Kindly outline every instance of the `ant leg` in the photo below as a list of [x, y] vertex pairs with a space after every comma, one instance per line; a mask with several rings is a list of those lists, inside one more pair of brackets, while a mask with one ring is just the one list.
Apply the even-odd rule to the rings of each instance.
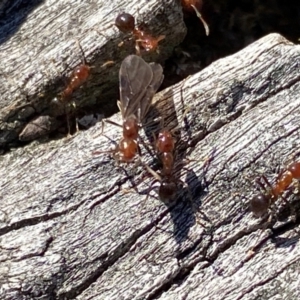
[[[256, 178], [255, 181], [256, 184], [262, 191], [267, 192], [268, 192], [268, 189], [266, 188], [266, 184], [269, 188], [270, 189], [272, 189], [272, 186], [268, 180], [264, 175], [261, 175], [260, 178]], [[265, 184], [264, 184], [260, 181], [262, 178], [263, 180]]]
[[64, 105], [65, 110], [67, 125], [68, 131], [67, 138], [71, 138], [72, 137], [71, 133], [70, 120], [69, 113], [67, 108], [67, 104]]
[[197, 8], [193, 5], [191, 3], [192, 8], [194, 9], [197, 16], [199, 18], [203, 25], [205, 30], [206, 36], [209, 36], [209, 27], [205, 20], [203, 18], [201, 14]]
[[[142, 144], [148, 153], [152, 156], [154, 156], [152, 152], [148, 146], [143, 139], [143, 137], [142, 139], [139, 135], [139, 140]], [[139, 148], [138, 146], [139, 152], [140, 157], [141, 155], [140, 146]]]
[[124, 127], [120, 124], [113, 121], [109, 119], [104, 119], [103, 122], [108, 123], [114, 125], [118, 127], [122, 127], [120, 128]]
[[260, 232], [254, 242], [252, 247], [250, 247], [248, 251], [248, 255], [252, 257], [256, 252], [257, 249], [262, 242], [259, 242], [263, 234], [268, 227], [271, 223], [272, 219], [271, 215], [270, 215], [262, 227], [261, 229], [260, 227]]
[[99, 136], [100, 135], [104, 135], [106, 137], [111, 140], [111, 139], [106, 136], [103, 134], [105, 125], [105, 123], [108, 123], [122, 128], [123, 127], [122, 125], [110, 120], [111, 119], [102, 119], [101, 122], [102, 126], [101, 127], [101, 131], [99, 135], [97, 132], [97, 134], [92, 137], [95, 138]]
[[[149, 177], [148, 176], [148, 174], [144, 175], [146, 174], [142, 174], [138, 180], [135, 180], [134, 186], [133, 184], [132, 187], [139, 195], [139, 192], [137, 188], [141, 183], [145, 181], [145, 178]], [[138, 162], [141, 163], [141, 161]]]
[[188, 193], [188, 197], [192, 210], [193, 214], [195, 215], [196, 223], [201, 226], [205, 228], [205, 226], [204, 224], [200, 222], [199, 218], [197, 216], [198, 210], [194, 203], [192, 193], [190, 188], [188, 184], [185, 182], [181, 180], [178, 181], [183, 185], [183, 187], [187, 189]]
[[81, 57], [82, 63], [83, 65], [87, 65], [86, 57], [85, 57], [83, 49], [78, 39], [76, 39], [76, 42], [77, 46], [79, 49], [81, 53]]
[[[97, 28], [94, 27], [92, 28], [91, 29], [96, 31], [99, 35], [107, 39], [108, 41], [109, 38], [100, 32]], [[114, 23], [110, 24], [113, 25], [114, 25]]]
[[[101, 135], [108, 139], [110, 141], [114, 143], [115, 145], [116, 143], [116, 147], [115, 149], [100, 151], [101, 150], [95, 151], [93, 151], [92, 154], [95, 155], [107, 153], [111, 153], [116, 154], [118, 151], [118, 146], [116, 142], [109, 137], [107, 135], [103, 134], [103, 130], [101, 131]], [[104, 127], [104, 122], [102, 124]], [[103, 129], [103, 127], [101, 128]]]
[[139, 42], [143, 41], [139, 39], [135, 41], [136, 43], [135, 44], [136, 54], [139, 56], [141, 56], [141, 51], [140, 47]]
[[115, 64], [115, 61], [109, 60], [107, 61], [101, 65], [101, 69], [102, 68]]
[[156, 42], [157, 44], [156, 53], [159, 54], [160, 54], [160, 52], [158, 44], [161, 40], [165, 39], [166, 36], [165, 35], [161, 35], [157, 38]]
[[[116, 154], [118, 152], [118, 148], [116, 148], [114, 149], [102, 151], [94, 151], [93, 150], [92, 155], [107, 154], [113, 154], [114, 157], [114, 159], [118, 160], [118, 159], [114, 154]], [[106, 135], [105, 137], [109, 139]]]
[[79, 124], [78, 119], [77, 117], [75, 121], [76, 123], [76, 134], [79, 133]]
[[292, 218], [292, 219], [295, 223], [296, 220], [296, 216], [297, 216], [295, 209], [287, 199], [285, 196], [281, 195], [280, 196], [280, 197], [283, 201], [285, 204], [286, 205], [289, 207]]
[[146, 205], [145, 204], [149, 197], [151, 191], [155, 183], [159, 182], [158, 178], [157, 180], [156, 178], [151, 184], [149, 189], [148, 190], [147, 195], [143, 203], [142, 207]]

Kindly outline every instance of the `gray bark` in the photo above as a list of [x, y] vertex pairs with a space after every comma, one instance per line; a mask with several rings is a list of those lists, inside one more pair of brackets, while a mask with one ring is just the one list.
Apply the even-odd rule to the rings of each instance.
[[[299, 197], [294, 188], [288, 197], [295, 214], [279, 200], [274, 205], [277, 214], [266, 231], [266, 219], [255, 219], [248, 209], [249, 200], [257, 191], [253, 180], [263, 174], [273, 183], [280, 169], [284, 169], [291, 161], [297, 160], [300, 130], [299, 97], [300, 91], [299, 72], [300, 47], [289, 42], [277, 34], [272, 34], [254, 43], [236, 54], [217, 61], [201, 72], [156, 95], [156, 103], [146, 124], [154, 113], [163, 115], [163, 125], [170, 129], [177, 127], [178, 149], [176, 173], [185, 182], [173, 202], [165, 204], [158, 200], [156, 186], [151, 192], [146, 202], [145, 198], [154, 179], [146, 174], [142, 165], [120, 165], [108, 154], [92, 154], [114, 147], [113, 143], [100, 133], [101, 124], [70, 138], [41, 144], [35, 143], [7, 154], [1, 158], [2, 177], [0, 184], [2, 193], [0, 204], [0, 261], [1, 299], [299, 299], [299, 268]], [[104, 134], [117, 142], [120, 138], [122, 129], [106, 123]], [[155, 159], [142, 148], [142, 160], [157, 170]], [[180, 167], [186, 158], [190, 161], [184, 168]], [[118, 114], [111, 119], [122, 122]], [[146, 136], [142, 133], [144, 141], [151, 148]]]

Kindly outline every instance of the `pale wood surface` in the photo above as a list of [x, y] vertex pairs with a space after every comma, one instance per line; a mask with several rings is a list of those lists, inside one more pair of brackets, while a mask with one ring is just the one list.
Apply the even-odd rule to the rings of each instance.
[[[300, 134], [300, 70], [300, 48], [278, 35], [274, 34], [261, 39], [235, 55], [219, 60], [201, 72], [158, 94], [155, 98], [159, 107], [166, 105], [164, 124], [169, 127], [179, 125], [181, 138], [179, 158], [192, 160], [184, 169], [177, 171], [190, 188], [182, 188], [172, 206], [159, 202], [155, 188], [145, 203], [145, 196], [153, 178], [147, 178], [137, 187], [139, 192], [127, 189], [143, 175], [143, 168], [131, 165], [120, 167], [108, 154], [92, 155], [93, 151], [109, 149], [114, 145], [103, 136], [99, 136], [101, 124], [70, 138], [38, 145], [34, 143], [1, 157], [0, 237], [0, 257], [1, 299], [298, 299], [300, 295], [299, 286], [299, 198], [296, 194], [289, 197], [296, 212], [296, 222], [291, 221], [289, 208], [282, 207], [278, 210], [280, 219], [272, 228], [261, 232], [264, 222], [254, 218], [248, 210], [249, 201], [256, 191], [253, 180], [263, 172], [270, 180], [275, 178], [279, 168], [283, 168], [298, 151]], [[118, 142], [120, 136], [120, 129], [107, 123], [104, 133]], [[155, 168], [155, 159], [144, 151], [143, 159]], [[182, 114], [186, 110], [187, 133], [183, 126]], [[183, 141], [189, 141], [193, 146], [189, 149]], [[120, 116], [114, 116], [113, 121], [121, 122]], [[189, 192], [193, 198], [193, 207], [189, 201]], [[210, 157], [209, 165], [204, 163]], [[178, 121], [174, 120], [176, 111]]]
[[[145, 30], [155, 36], [166, 35], [166, 39], [160, 42], [160, 54], [155, 52], [143, 56], [147, 61], [156, 60], [162, 62], [170, 56], [172, 49], [182, 41], [186, 32], [180, 3], [174, 0], [161, 3], [154, 0], [137, 2], [120, 0], [108, 1], [103, 0], [70, 2], [62, 0], [57, 1], [52, 0], [38, 1], [14, 7], [2, 21], [0, 28], [0, 81], [0, 150], [19, 143], [19, 135], [28, 123], [40, 116], [45, 116], [53, 118], [51, 128], [55, 128], [55, 118], [65, 115], [65, 107], [57, 101], [59, 94], [63, 91], [74, 68], [82, 63], [82, 54], [77, 44], [79, 40], [88, 64], [92, 66], [91, 74], [87, 82], [72, 95], [72, 100], [75, 104], [69, 110], [74, 113], [75, 108], [82, 113], [93, 107], [98, 108], [98, 113], [111, 112], [116, 106], [116, 98], [118, 94], [118, 72], [120, 64], [124, 57], [135, 52], [135, 42], [127, 39], [131, 36], [121, 33], [113, 24], [118, 14], [125, 11], [135, 16], [137, 25], [144, 24]], [[117, 46], [124, 40], [127, 42], [121, 47]], [[103, 66], [107, 61], [114, 63]]]

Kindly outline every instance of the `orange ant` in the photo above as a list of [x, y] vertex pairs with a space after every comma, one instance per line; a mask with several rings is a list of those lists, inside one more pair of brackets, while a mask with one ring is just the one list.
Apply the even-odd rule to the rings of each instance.
[[139, 28], [135, 26], [135, 19], [131, 14], [127, 13], [123, 13], [119, 14], [115, 20], [115, 24], [118, 29], [123, 33], [127, 33], [131, 32], [136, 41], [136, 47], [137, 53], [140, 53], [140, 46], [146, 51], [152, 51], [158, 48], [158, 43], [165, 38], [165, 35], [160, 35], [160, 36], [156, 38], [146, 33]]
[[87, 65], [83, 50], [79, 42], [77, 40], [77, 44], [82, 54], [82, 64], [76, 67], [73, 71], [69, 79], [69, 83], [68, 84], [62, 93], [61, 94], [63, 100], [68, 99], [76, 89], [80, 87], [84, 82], [86, 82], [90, 74], [90, 71], [91, 67]]
[[[149, 173], [155, 177], [154, 181], [152, 182], [146, 198], [147, 201], [152, 188], [156, 182], [160, 182], [158, 193], [160, 200], [166, 204], [170, 204], [178, 190], [178, 184], [183, 185], [188, 191], [189, 196], [189, 200], [191, 204], [193, 212], [196, 214], [197, 210], [193, 201], [193, 197], [188, 185], [180, 179], [176, 177], [174, 168], [175, 162], [175, 139], [169, 130], [164, 129], [159, 132], [155, 145], [156, 151], [161, 161], [163, 167], [159, 174], [150, 168], [147, 164], [143, 163], [143, 164]], [[204, 226], [198, 218], [197, 219], [197, 223]]]
[[[64, 90], [60, 93], [61, 98], [60, 98], [62, 102], [67, 103], [68, 103], [74, 91], [79, 88], [82, 84], [86, 82], [90, 74], [90, 69], [92, 68], [88, 65], [87, 65], [83, 50], [78, 40], [76, 40], [77, 45], [81, 52], [82, 56], [82, 63], [73, 70], [69, 78], [69, 81]], [[67, 108], [65, 105], [65, 112], [67, 116], [68, 135], [70, 135], [70, 129], [69, 118], [67, 110]], [[78, 132], [78, 127], [77, 130]]]
[[189, 13], [195, 11], [196, 14], [202, 23], [204, 27], [206, 35], [207, 37], [209, 34], [209, 27], [208, 25], [202, 16], [200, 12], [202, 10], [203, 2], [202, 0], [181, 0], [181, 3], [184, 11], [189, 12]]
[[288, 166], [286, 170], [279, 175], [276, 183], [272, 186], [269, 182], [265, 176], [261, 176], [268, 187], [267, 189], [261, 182], [257, 182], [258, 184], [265, 192], [257, 195], [252, 198], [250, 204], [250, 208], [254, 215], [258, 217], [263, 216], [271, 205], [273, 203], [280, 197], [286, 202], [287, 201], [282, 195], [291, 184], [294, 179], [300, 180], [300, 162], [295, 162]]
[[[138, 133], [141, 126], [141, 123], [149, 108], [153, 97], [163, 80], [163, 70], [160, 64], [152, 63], [147, 63], [140, 57], [136, 55], [129, 55], [122, 62], [119, 73], [120, 89], [120, 101], [117, 102], [123, 119], [123, 137], [119, 143], [118, 147], [111, 152], [117, 152], [117, 159], [122, 162], [128, 162], [132, 161], [139, 149], [138, 144]], [[119, 125], [111, 121], [107, 120], [105, 121], [119, 126]]]

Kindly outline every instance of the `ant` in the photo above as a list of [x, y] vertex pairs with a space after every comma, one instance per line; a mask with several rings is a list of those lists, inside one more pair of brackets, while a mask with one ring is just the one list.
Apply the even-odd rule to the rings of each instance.
[[79, 42], [77, 40], [77, 44], [82, 54], [82, 64], [76, 67], [71, 74], [70, 78], [69, 79], [69, 83], [61, 94], [62, 99], [66, 100], [70, 98], [70, 97], [76, 89], [80, 87], [84, 82], [86, 82], [90, 74], [90, 69], [92, 68], [88, 65], [87, 65], [83, 50]]
[[266, 186], [260, 182], [257, 182], [258, 184], [265, 192], [257, 195], [252, 198], [250, 204], [250, 209], [252, 210], [253, 214], [259, 217], [263, 216], [271, 205], [273, 203], [280, 197], [286, 202], [287, 201], [282, 195], [291, 184], [293, 179], [300, 180], [300, 162], [295, 162], [288, 166], [286, 170], [279, 175], [275, 184], [272, 186], [265, 176], [262, 176], [263, 179], [268, 188], [264, 187]]
[[[82, 63], [73, 70], [69, 78], [68, 84], [67, 84], [65, 88], [60, 94], [60, 100], [64, 103], [68, 103], [74, 91], [79, 88], [82, 84], [86, 82], [90, 74], [90, 71], [91, 67], [87, 64], [85, 56], [82, 48], [78, 40], [76, 40], [77, 45], [81, 52], [82, 56]], [[65, 112], [67, 117], [68, 135], [70, 135], [70, 131], [71, 131], [70, 127], [69, 118], [67, 110], [67, 108], [65, 105]], [[78, 132], [78, 127], [77, 130]]]
[[[122, 127], [123, 129], [123, 137], [119, 143], [117, 148], [110, 152], [117, 152], [116, 158], [122, 162], [131, 162], [139, 150], [138, 141], [138, 133], [144, 118], [150, 106], [152, 98], [161, 84], [164, 77], [162, 67], [160, 64], [152, 63], [147, 63], [140, 57], [136, 55], [129, 55], [122, 62], [119, 73], [120, 95], [120, 101], [117, 103], [121, 113], [123, 121]], [[108, 120], [105, 121], [118, 126], [120, 125]]]
[[135, 19], [131, 14], [127, 13], [123, 13], [119, 14], [115, 20], [115, 25], [120, 31], [124, 33], [128, 33], [131, 32], [136, 41], [136, 48], [138, 55], [140, 52], [140, 46], [146, 51], [152, 51], [158, 48], [158, 43], [165, 38], [165, 35], [160, 35], [159, 37], [155, 38], [148, 34], [144, 31], [137, 27], [135, 27]]
[[205, 30], [206, 36], [210, 35], [209, 34], [209, 27], [208, 25], [202, 16], [200, 12], [202, 8], [203, 4], [203, 1], [201, 0], [181, 0], [181, 3], [184, 11], [189, 12], [189, 13], [195, 11], [197, 17], [199, 18], [203, 25]]
[[[160, 199], [164, 202], [168, 201], [173, 198], [177, 190], [176, 179], [173, 174], [174, 168], [174, 158], [175, 140], [172, 135], [171, 132], [166, 129], [162, 129], [159, 133], [155, 144], [156, 150], [163, 166], [162, 171], [160, 175], [153, 170], [146, 164], [145, 166], [148, 172], [152, 174], [155, 178], [151, 185], [151, 188], [156, 182], [160, 182], [159, 190], [158, 194]], [[149, 192], [147, 196], [149, 196]]]
[[[166, 204], [170, 204], [178, 190], [178, 184], [180, 184], [187, 188], [189, 196], [189, 200], [193, 211], [193, 213], [197, 214], [197, 209], [194, 204], [192, 194], [189, 186], [175, 175], [175, 156], [174, 154], [176, 146], [175, 143], [175, 139], [170, 131], [166, 129], [162, 129], [159, 133], [155, 145], [156, 151], [160, 160], [162, 164], [162, 170], [159, 174], [148, 166], [148, 165], [142, 162], [142, 163], [149, 173], [154, 176], [154, 180], [151, 184], [150, 188], [148, 191], [145, 201], [148, 199], [151, 190], [155, 183], [158, 182], [160, 183], [158, 193], [160, 200]], [[197, 217], [197, 223], [204, 226]]]

